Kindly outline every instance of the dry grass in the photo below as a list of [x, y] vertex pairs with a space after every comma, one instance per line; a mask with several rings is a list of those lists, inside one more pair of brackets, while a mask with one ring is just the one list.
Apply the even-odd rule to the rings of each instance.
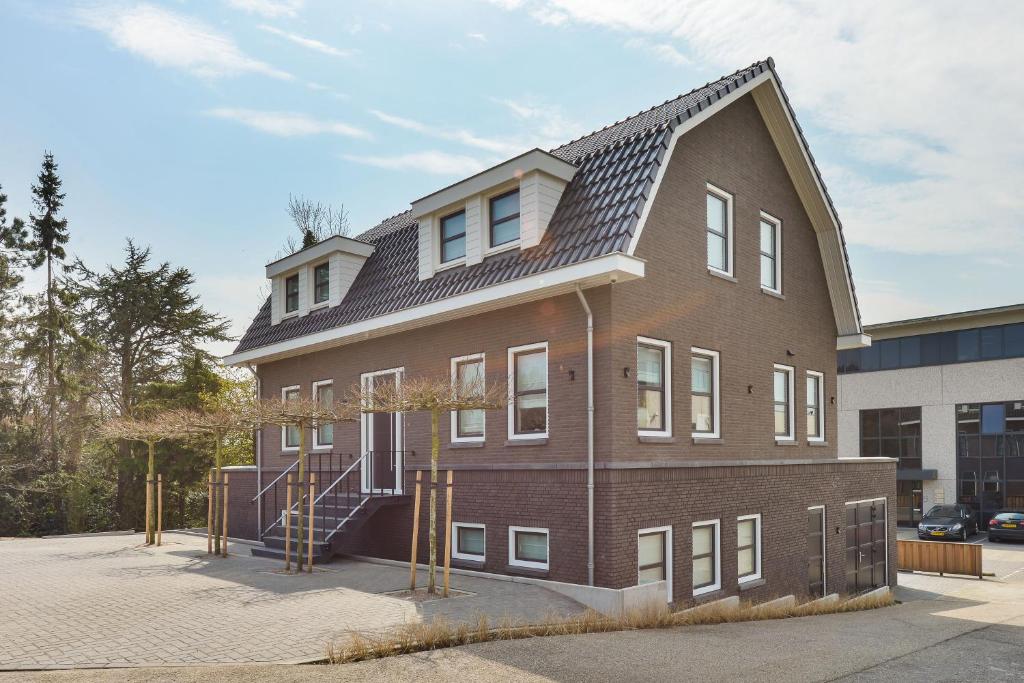
[[618, 617], [610, 617], [591, 610], [567, 617], [553, 617], [538, 624], [529, 624], [506, 617], [492, 624], [485, 615], [480, 615], [475, 622], [452, 624], [442, 616], [427, 623], [407, 624], [395, 630], [375, 635], [351, 633], [343, 641], [327, 644], [327, 662], [338, 664], [498, 640], [512, 640], [536, 637], [666, 628], [695, 625], [778, 619], [858, 611], [894, 605], [894, 599], [890, 593], [884, 596], [861, 597], [829, 604], [810, 602], [783, 607], [766, 607], [745, 603], [735, 606], [713, 604], [698, 610], [674, 612], [664, 605], [655, 604], [628, 612]]

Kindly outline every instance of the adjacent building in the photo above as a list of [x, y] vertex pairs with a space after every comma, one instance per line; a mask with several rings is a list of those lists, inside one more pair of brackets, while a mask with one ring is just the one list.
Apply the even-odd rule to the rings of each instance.
[[[470, 386], [477, 376], [507, 379], [512, 399], [507, 410], [453, 412], [442, 434], [441, 467], [455, 471], [451, 536], [455, 566], [615, 589], [664, 581], [668, 600], [681, 604], [740, 594], [755, 601], [785, 594], [848, 593], [894, 583], [896, 460], [884, 457], [839, 457], [837, 426], [836, 350], [866, 346], [840, 224], [770, 59], [746, 68], [550, 151], [535, 149], [411, 202], [411, 207], [353, 239], [336, 236], [266, 266], [272, 294], [227, 362], [255, 368], [262, 396], [339, 396], [351, 386], [392, 383], [417, 375], [447, 375]], [[410, 553], [413, 479], [429, 466], [430, 426], [425, 414], [365, 414], [360, 423], [323, 425], [308, 434], [310, 466], [321, 482], [314, 523], [318, 554], [351, 553], [407, 561]], [[298, 429], [269, 427], [260, 432], [252, 492], [258, 492], [255, 528], [269, 555], [282, 550], [281, 477], [295, 466]], [[424, 506], [418, 559], [426, 561], [426, 511]]]
[[874, 340], [870, 347], [842, 351], [839, 355], [839, 445], [841, 452], [869, 457], [882, 456], [897, 458], [897, 519], [900, 524], [915, 525], [931, 505], [957, 502], [970, 505], [978, 512], [981, 529], [995, 512], [1004, 509], [1024, 510], [1024, 304], [869, 325], [865, 329]]

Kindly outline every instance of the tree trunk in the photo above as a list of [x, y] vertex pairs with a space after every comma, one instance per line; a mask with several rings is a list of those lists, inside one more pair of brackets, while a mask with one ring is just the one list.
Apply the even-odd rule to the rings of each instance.
[[431, 415], [431, 479], [429, 505], [429, 530], [428, 593], [436, 593], [436, 581], [437, 533], [436, 529], [437, 503], [438, 466], [439, 456], [439, 429], [440, 415], [438, 410], [432, 410]]
[[148, 452], [148, 470], [146, 486], [147, 494], [150, 503], [147, 507], [148, 516], [146, 520], [146, 540], [147, 544], [151, 544], [155, 543], [155, 513], [152, 492], [155, 485], [155, 443], [151, 441], [147, 442]]
[[47, 330], [46, 334], [47, 352], [47, 377], [49, 416], [48, 421], [50, 454], [53, 472], [59, 471], [59, 462], [56, 438], [56, 393], [54, 368], [55, 364], [54, 341], [54, 334], [55, 320], [52, 287], [52, 257], [47, 253], [47, 283], [46, 287], [47, 309]]
[[296, 517], [296, 537], [297, 541], [296, 562], [297, 570], [301, 573], [303, 569], [303, 540], [304, 536], [303, 531], [303, 496], [305, 477], [305, 425], [300, 423], [299, 428], [298, 478], [298, 509]]
[[215, 464], [214, 507], [214, 544], [215, 556], [221, 553], [220, 547], [221, 543], [221, 511], [222, 457], [221, 453], [222, 445], [222, 434], [219, 430], [215, 432]]

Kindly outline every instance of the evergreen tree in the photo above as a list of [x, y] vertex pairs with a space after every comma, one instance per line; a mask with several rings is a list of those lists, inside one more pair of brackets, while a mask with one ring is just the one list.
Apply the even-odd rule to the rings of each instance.
[[11, 224], [7, 225], [7, 211], [6, 206], [7, 198], [0, 185], [0, 339], [3, 339], [9, 323], [8, 317], [13, 309], [17, 290], [23, 279], [20, 273], [20, 267], [24, 263], [28, 234], [23, 221], [19, 218], [14, 218]]
[[44, 327], [46, 380], [48, 408], [48, 444], [52, 466], [55, 470], [59, 465], [56, 430], [57, 412], [57, 402], [56, 351], [58, 330], [57, 297], [54, 285], [54, 263], [62, 263], [66, 257], [64, 246], [69, 240], [68, 221], [60, 215], [66, 195], [61, 192], [62, 182], [57, 173], [58, 168], [52, 153], [46, 151], [41, 170], [32, 189], [34, 212], [30, 214], [32, 234], [29, 244], [30, 264], [33, 269], [46, 265], [46, 283], [45, 294], [46, 310]]

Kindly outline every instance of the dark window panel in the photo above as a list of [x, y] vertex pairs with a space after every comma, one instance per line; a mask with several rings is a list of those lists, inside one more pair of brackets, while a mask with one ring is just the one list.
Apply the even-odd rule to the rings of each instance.
[[1024, 323], [1021, 324], [1009, 325], [1004, 328], [1004, 353], [1006, 357], [1019, 357], [1024, 356]]
[[978, 360], [980, 356], [979, 344], [980, 338], [979, 330], [975, 329], [963, 330], [956, 332], [957, 353], [956, 358], [957, 361], [969, 361]]
[[899, 342], [900, 365], [903, 367], [915, 367], [921, 364], [921, 336], [913, 336], [900, 339]]
[[879, 354], [879, 348], [876, 344], [869, 347], [861, 349], [861, 367], [863, 371], [869, 371], [878, 370], [880, 365]]
[[940, 363], [953, 363], [957, 361], [958, 350], [957, 333], [952, 332], [939, 333], [941, 349], [941, 354]]
[[899, 409], [886, 409], [880, 411], [879, 422], [880, 420], [880, 437], [895, 437], [899, 436]]
[[981, 413], [981, 434], [1002, 434], [1005, 430], [1005, 408], [1004, 404], [987, 404], [982, 406]]
[[879, 432], [878, 411], [874, 410], [863, 410], [861, 413], [861, 437], [877, 437]]
[[1003, 357], [1003, 327], [989, 327], [980, 330], [980, 350], [982, 359], [994, 359]]
[[942, 334], [929, 334], [920, 336], [921, 344], [921, 363], [924, 365], [936, 365], [942, 362]]
[[900, 345], [899, 340], [892, 339], [890, 340], [883, 340], [878, 343], [880, 359], [880, 369], [894, 369], [899, 367], [900, 363]]

